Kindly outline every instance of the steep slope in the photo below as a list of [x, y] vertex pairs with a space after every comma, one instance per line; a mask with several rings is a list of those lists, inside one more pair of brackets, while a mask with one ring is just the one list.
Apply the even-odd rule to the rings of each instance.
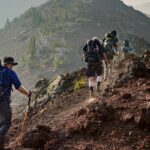
[[149, 32], [150, 30], [150, 19], [141, 13], [137, 11], [130, 7], [128, 7], [119, 0], [52, 0], [36, 8], [32, 8], [19, 17], [14, 19], [12, 22], [7, 22], [6, 27], [0, 31], [0, 53], [1, 57], [8, 55], [12, 55], [20, 62], [20, 66], [16, 69], [20, 72], [20, 76], [25, 80], [22, 81], [31, 86], [36, 79], [45, 76], [43, 77], [53, 76], [57, 73], [62, 73], [66, 72], [71, 71], [82, 66], [82, 61], [81, 50], [82, 46], [85, 41], [93, 36], [103, 37], [104, 33], [109, 31], [113, 29], [117, 29], [119, 34], [123, 36], [125, 34], [134, 34], [143, 37], [148, 41], [150, 38]]
[[[149, 133], [150, 121], [149, 117], [150, 113], [150, 70], [145, 67], [144, 63], [137, 59], [130, 63], [128, 68], [128, 72], [122, 73], [116, 78], [114, 80], [113, 85], [109, 85], [105, 90], [103, 94], [94, 99], [89, 99], [87, 95], [88, 94], [87, 87], [81, 85], [79, 90], [74, 90], [74, 85], [75, 81], [80, 81], [84, 74], [84, 69], [73, 73], [62, 76], [59, 76], [51, 80], [41, 80], [36, 84], [35, 97], [33, 100], [33, 104], [25, 127], [23, 139], [18, 149], [29, 148], [52, 150], [96, 150], [120, 150], [125, 149], [130, 150], [135, 149], [150, 150], [150, 140]], [[9, 136], [12, 142], [10, 148], [16, 147], [15, 142], [20, 130], [19, 125], [19, 120], [17, 119], [13, 121], [13, 126], [10, 132]]]

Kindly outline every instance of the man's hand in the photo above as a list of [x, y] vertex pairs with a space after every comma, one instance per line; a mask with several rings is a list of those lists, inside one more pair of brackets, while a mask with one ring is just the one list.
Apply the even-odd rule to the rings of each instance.
[[27, 97], [31, 97], [32, 93], [32, 92], [27, 90], [25, 87], [21, 86], [20, 87], [18, 90], [19, 92], [27, 96]]
[[32, 94], [31, 90], [30, 92], [29, 90], [28, 97], [31, 98]]

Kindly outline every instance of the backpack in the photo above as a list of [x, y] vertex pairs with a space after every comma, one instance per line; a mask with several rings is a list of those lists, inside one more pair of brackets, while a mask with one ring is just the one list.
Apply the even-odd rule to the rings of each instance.
[[[6, 82], [5, 84], [3, 80], [4, 74], [6, 72], [6, 68], [5, 68], [2, 66], [0, 66], [0, 98], [2, 98], [6, 93], [6, 91], [7, 93], [9, 89], [10, 91], [10, 84], [9, 86]], [[10, 75], [9, 74], [9, 76], [10, 76]]]
[[106, 38], [103, 44], [103, 45], [106, 50], [107, 55], [109, 59], [113, 59], [115, 52], [113, 46], [114, 42], [112, 38]]
[[96, 45], [94, 45], [94, 41], [92, 40], [88, 42], [87, 45], [87, 50], [85, 56], [85, 62], [87, 62], [89, 64], [94, 64], [99, 63], [100, 60], [99, 59], [98, 46]]
[[127, 40], [124, 41], [124, 46], [127, 47], [131, 47], [129, 45], [129, 41]]

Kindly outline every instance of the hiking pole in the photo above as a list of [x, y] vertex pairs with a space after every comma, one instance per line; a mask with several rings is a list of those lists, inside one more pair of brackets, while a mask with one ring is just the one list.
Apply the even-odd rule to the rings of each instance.
[[19, 146], [21, 143], [23, 139], [23, 135], [25, 130], [25, 126], [27, 122], [29, 115], [30, 104], [31, 100], [31, 96], [29, 96], [28, 103], [24, 114], [23, 118], [20, 123], [20, 133], [17, 139], [17, 145]]
[[30, 107], [31, 97], [31, 95], [28, 100], [28, 103], [26, 111], [28, 113]]

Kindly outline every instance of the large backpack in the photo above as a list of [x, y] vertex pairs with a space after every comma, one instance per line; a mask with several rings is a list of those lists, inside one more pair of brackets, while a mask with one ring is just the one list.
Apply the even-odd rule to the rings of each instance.
[[[11, 86], [10, 87], [9, 83], [4, 83], [4, 75], [6, 72], [6, 68], [2, 66], [0, 66], [0, 98], [1, 98], [10, 90]], [[8, 76], [10, 76], [9, 74]]]
[[112, 38], [106, 38], [103, 44], [103, 45], [106, 50], [107, 55], [109, 59], [113, 59], [115, 52], [113, 46], [114, 42]]
[[92, 40], [88, 42], [87, 45], [87, 50], [85, 56], [85, 62], [87, 62], [89, 64], [94, 64], [99, 63], [100, 59], [99, 61], [99, 54], [98, 50], [99, 50], [97, 45], [94, 45], [94, 41]]

